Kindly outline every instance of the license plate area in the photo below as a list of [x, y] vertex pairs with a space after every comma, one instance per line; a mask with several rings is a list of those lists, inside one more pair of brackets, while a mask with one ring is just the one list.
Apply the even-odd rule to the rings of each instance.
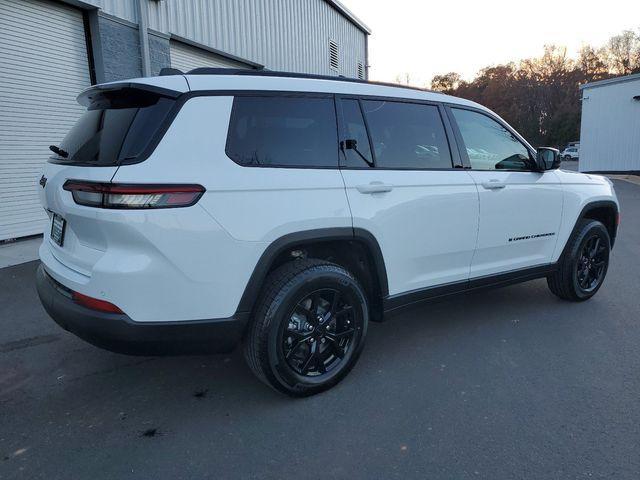
[[61, 247], [63, 246], [66, 223], [64, 218], [58, 214], [53, 213], [51, 227], [51, 239], [57, 244]]

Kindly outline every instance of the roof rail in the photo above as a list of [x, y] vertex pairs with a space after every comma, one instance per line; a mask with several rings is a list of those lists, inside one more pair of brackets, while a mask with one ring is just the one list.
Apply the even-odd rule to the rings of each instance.
[[182, 71], [178, 69], [170, 67], [165, 67], [160, 70], [159, 75], [160, 76], [180, 75], [184, 75]]
[[434, 92], [431, 90], [423, 88], [386, 82], [372, 81], [361, 79], [351, 78], [340, 76], [336, 76], [313, 74], [279, 71], [265, 70], [220, 68], [204, 67], [201, 67], [190, 70], [184, 74], [188, 75], [227, 75], [250, 76], [275, 77], [326, 80], [384, 86], [410, 89], [425, 92]]

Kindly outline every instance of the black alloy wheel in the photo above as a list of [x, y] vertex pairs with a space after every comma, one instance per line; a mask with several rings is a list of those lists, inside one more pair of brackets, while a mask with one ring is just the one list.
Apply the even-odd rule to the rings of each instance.
[[609, 232], [602, 222], [591, 219], [582, 219], [577, 224], [557, 264], [557, 270], [547, 277], [548, 286], [555, 295], [565, 300], [582, 301], [589, 299], [599, 290], [603, 283], [608, 269], [611, 245]]
[[362, 323], [362, 319], [358, 318], [358, 311], [350, 304], [348, 299], [339, 290], [327, 288], [312, 292], [299, 301], [290, 314], [288, 323], [283, 330], [281, 338], [281, 347], [288, 366], [299, 375], [310, 377], [316, 377], [330, 372], [339, 366], [349, 354], [349, 350], [353, 347], [353, 340], [357, 327]]
[[244, 341], [244, 350], [248, 365], [260, 380], [280, 392], [296, 397], [302, 397], [316, 394], [331, 388], [343, 379], [355, 365], [363, 348], [368, 325], [369, 309], [367, 294], [353, 274], [340, 265], [318, 259], [300, 259], [283, 264], [272, 272], [265, 281], [265, 286], [256, 305], [255, 312]]
[[576, 265], [576, 275], [577, 281], [581, 288], [586, 292], [590, 292], [597, 288], [603, 280], [608, 258], [608, 249], [603, 240], [598, 236], [591, 236], [584, 244]]

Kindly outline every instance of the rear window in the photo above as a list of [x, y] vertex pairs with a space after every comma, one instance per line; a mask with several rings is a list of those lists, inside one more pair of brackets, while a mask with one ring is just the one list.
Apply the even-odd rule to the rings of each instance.
[[67, 163], [76, 165], [99, 166], [112, 166], [137, 162], [156, 134], [174, 104], [174, 100], [149, 92], [133, 89], [122, 89], [100, 94], [78, 120], [75, 125], [59, 145], [61, 152], [50, 159], [57, 163]]
[[336, 116], [332, 98], [265, 96], [238, 96], [234, 101], [226, 148], [227, 155], [238, 164], [245, 166], [329, 167], [338, 167], [338, 146]]
[[452, 160], [444, 127], [437, 107], [432, 105], [397, 102], [365, 100], [362, 104], [369, 128], [374, 150], [377, 167], [404, 169], [445, 169], [452, 168]]

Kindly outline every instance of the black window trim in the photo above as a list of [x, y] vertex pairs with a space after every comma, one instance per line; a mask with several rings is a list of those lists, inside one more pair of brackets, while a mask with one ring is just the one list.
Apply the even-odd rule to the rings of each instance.
[[[155, 150], [187, 101], [197, 97], [216, 97], [221, 96], [234, 98], [238, 96], [266, 96], [319, 97], [333, 98], [336, 115], [338, 141], [336, 147], [338, 154], [338, 163], [337, 167], [289, 166], [274, 167], [263, 165], [240, 165], [244, 168], [286, 168], [309, 169], [360, 169], [369, 170], [373, 167], [349, 167], [341, 166], [339, 142], [343, 135], [341, 129], [341, 114], [339, 98], [346, 98], [362, 100], [373, 100], [423, 104], [438, 106], [445, 129], [454, 167], [443, 169], [398, 169], [390, 167], [374, 167], [383, 170], [444, 171], [463, 171], [471, 168], [458, 128], [450, 108], [457, 108], [471, 110], [488, 116], [498, 122], [521, 141], [535, 158], [535, 152], [519, 134], [494, 115], [489, 112], [472, 107], [455, 103], [400, 97], [393, 97], [376, 95], [348, 94], [308, 91], [272, 90], [258, 90], [206, 90], [190, 91], [174, 95], [175, 101], [172, 107], [145, 149], [135, 160], [128, 164], [137, 164], [146, 161]], [[95, 166], [99, 168], [114, 168], [106, 166]], [[372, 148], [372, 156], [375, 155]], [[499, 170], [507, 172], [511, 170]], [[367, 133], [370, 139], [368, 128]]]
[[[363, 111], [361, 99], [357, 96], [352, 96], [336, 94], [335, 99], [336, 110], [338, 115], [337, 117], [338, 121], [339, 147], [340, 156], [339, 161], [339, 169], [360, 169], [367, 170], [372, 168], [376, 168], [377, 162], [368, 123]], [[342, 100], [355, 100], [357, 104], [362, 117], [366, 132], [373, 165], [369, 166], [355, 167], [348, 167], [345, 162], [346, 158], [346, 155], [344, 151], [344, 145], [347, 135], [346, 130]]]
[[[471, 106], [452, 103], [445, 103], [444, 106], [448, 118], [451, 123], [458, 148], [458, 152], [461, 157], [465, 170], [488, 172], [529, 172], [540, 173], [534, 166], [535, 164], [536, 152], [521, 135], [498, 117], [490, 112], [477, 108]], [[496, 122], [516, 138], [528, 152], [532, 163], [532, 168], [526, 170], [514, 169], [485, 170], [481, 169], [474, 169], [472, 166], [466, 150], [466, 146], [453, 112], [452, 109], [468, 110], [485, 116]]]
[[[373, 166], [346, 166], [343, 161], [344, 153], [341, 148], [340, 164], [339, 168], [342, 170], [371, 170], [410, 171], [444, 171], [463, 170], [463, 166], [450, 124], [445, 120], [446, 116], [443, 103], [435, 101], [371, 95], [351, 94], [335, 94], [338, 114], [339, 130], [339, 143], [341, 147], [346, 138], [346, 132], [341, 100], [357, 100], [362, 114], [369, 141]], [[449, 150], [451, 159], [451, 167], [443, 168], [422, 168], [378, 166], [375, 151], [370, 132], [369, 124], [363, 109], [362, 102], [367, 100], [428, 105], [437, 107], [440, 118]]]

